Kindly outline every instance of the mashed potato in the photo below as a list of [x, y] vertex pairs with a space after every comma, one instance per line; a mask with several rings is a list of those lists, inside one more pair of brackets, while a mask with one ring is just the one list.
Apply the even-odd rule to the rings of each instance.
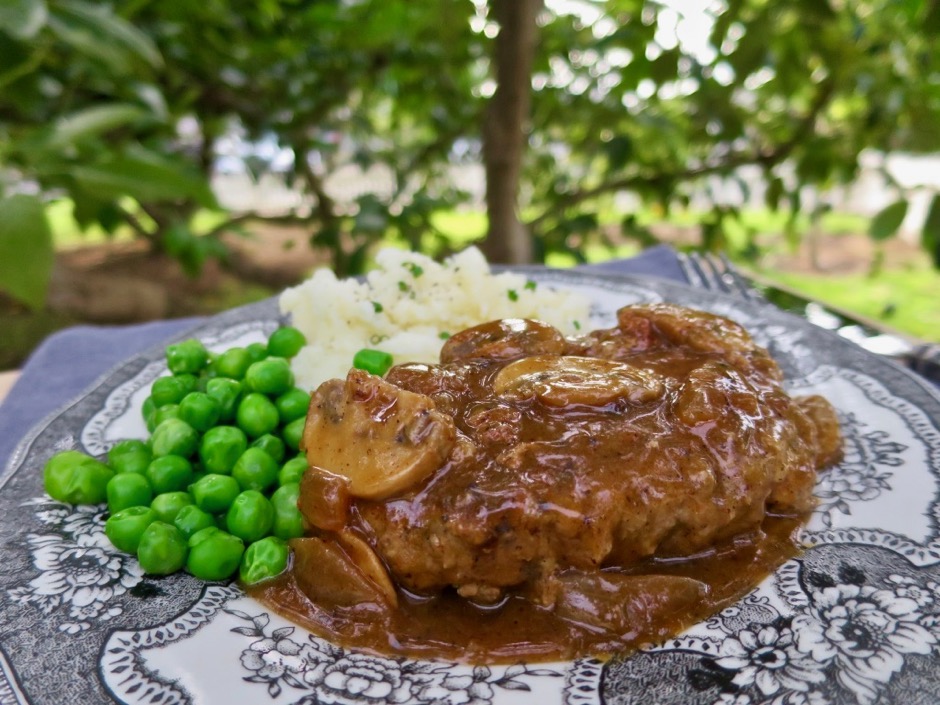
[[534, 318], [546, 321], [568, 334], [575, 332], [579, 322], [588, 320], [589, 301], [576, 293], [550, 290], [514, 273], [493, 274], [479, 249], [469, 248], [439, 264], [427, 256], [395, 249], [383, 249], [377, 256], [377, 268], [366, 276], [366, 281], [338, 279], [330, 269], [319, 269], [309, 280], [282, 293], [279, 304], [282, 312], [291, 316], [292, 324], [303, 332], [309, 342], [292, 361], [298, 386], [311, 390], [327, 379], [346, 376], [356, 352], [364, 347], [390, 352], [396, 364], [409, 361], [437, 362], [442, 343], [449, 334], [480, 323], [501, 318]]

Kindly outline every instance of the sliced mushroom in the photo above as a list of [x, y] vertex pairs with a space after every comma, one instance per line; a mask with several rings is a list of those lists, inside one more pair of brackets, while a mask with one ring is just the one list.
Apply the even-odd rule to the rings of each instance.
[[583, 405], [600, 406], [619, 399], [625, 399], [634, 403], [643, 403], [660, 397], [665, 391], [662, 379], [650, 371], [619, 362], [604, 359], [572, 356], [539, 355], [521, 359], [509, 364], [498, 373], [494, 381], [494, 391], [500, 396], [518, 399], [534, 397], [551, 406]]
[[319, 604], [341, 607], [352, 607], [367, 603], [397, 607], [397, 597], [389, 577], [381, 561], [368, 544], [349, 532], [331, 535], [337, 540], [314, 537], [297, 538], [289, 541], [293, 554], [293, 574], [300, 590], [313, 601]]
[[351, 500], [348, 479], [312, 466], [304, 474], [300, 482], [298, 507], [307, 524], [325, 531], [339, 531], [345, 527]]
[[304, 446], [309, 464], [348, 478], [350, 495], [370, 499], [385, 499], [399, 493], [420, 482], [443, 464], [454, 445], [456, 433], [452, 418], [438, 411], [430, 397], [403, 390], [363, 371], [353, 369], [344, 383], [337, 380], [326, 381], [313, 395], [304, 431]]
[[669, 632], [671, 628], [670, 619], [698, 603], [707, 595], [708, 587], [704, 583], [684, 576], [657, 575], [629, 575], [602, 572], [594, 573], [571, 572], [557, 578], [562, 586], [555, 608], [557, 614], [566, 619], [619, 634], [635, 634], [642, 637], [656, 636], [660, 631]]
[[393, 607], [397, 606], [397, 595], [392, 581], [384, 564], [375, 551], [370, 545], [356, 534], [348, 530], [337, 533], [337, 539], [347, 555], [355, 565], [381, 593], [386, 603]]
[[450, 337], [443, 346], [440, 355], [441, 362], [446, 363], [460, 360], [481, 359], [510, 360], [528, 355], [549, 354], [561, 354], [566, 346], [566, 341], [560, 332], [549, 324], [540, 321], [527, 319], [503, 319], [482, 324], [466, 329]]

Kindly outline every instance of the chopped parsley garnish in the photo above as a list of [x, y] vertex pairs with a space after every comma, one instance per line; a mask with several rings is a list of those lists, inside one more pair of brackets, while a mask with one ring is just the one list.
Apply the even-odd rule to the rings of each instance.
[[438, 337], [443, 340], [447, 340], [451, 335], [450, 333], [446, 331], [441, 331], [443, 332], [440, 332]]
[[398, 281], [397, 283], [398, 287], [401, 292], [407, 292], [409, 291], [411, 287], [406, 282], [402, 281]]
[[537, 283], [533, 280], [527, 280], [526, 284], [524, 285], [524, 289], [535, 291], [537, 287]]
[[573, 324], [575, 330], [579, 330], [581, 329], [581, 325], [579, 321], [575, 320], [574, 319]]
[[424, 271], [422, 267], [412, 262], [405, 262], [402, 266], [409, 270], [410, 273], [416, 278], [422, 275]]
[[519, 296], [516, 290], [510, 289], [507, 293], [509, 300], [514, 302], [519, 300]]
[[375, 313], [382, 313], [384, 309], [383, 305], [380, 303], [376, 301], [372, 301], [373, 308]]

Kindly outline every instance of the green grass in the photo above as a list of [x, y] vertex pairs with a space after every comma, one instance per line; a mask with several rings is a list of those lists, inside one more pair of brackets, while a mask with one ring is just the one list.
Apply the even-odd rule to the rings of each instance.
[[432, 224], [446, 235], [455, 248], [464, 247], [480, 239], [485, 235], [487, 227], [487, 218], [485, 213], [481, 211], [471, 211], [461, 210], [435, 214], [432, 218]]
[[864, 275], [824, 275], [800, 274], [770, 270], [760, 271], [764, 276], [817, 300], [882, 322], [896, 329], [929, 341], [940, 342], [940, 304], [937, 297], [940, 292], [940, 272], [925, 266], [902, 270], [886, 270], [872, 277]]
[[[81, 230], [73, 214], [73, 202], [67, 198], [49, 203], [46, 212], [56, 249], [66, 249], [101, 244], [108, 242], [128, 242], [134, 239], [134, 234], [130, 226], [124, 225], [117, 228], [112, 235], [99, 226], [91, 226], [84, 231]], [[201, 210], [192, 217], [191, 225], [196, 232], [204, 232], [224, 221], [227, 216], [223, 213], [206, 210]], [[129, 208], [133, 208], [133, 201], [124, 205]], [[142, 220], [147, 221], [146, 216], [142, 216]]]
[[129, 227], [118, 228], [116, 232], [112, 235], [97, 226], [90, 227], [84, 232], [80, 229], [73, 215], [73, 203], [69, 200], [60, 200], [52, 203], [47, 207], [46, 212], [56, 249], [67, 249], [116, 241], [132, 241], [133, 233]]

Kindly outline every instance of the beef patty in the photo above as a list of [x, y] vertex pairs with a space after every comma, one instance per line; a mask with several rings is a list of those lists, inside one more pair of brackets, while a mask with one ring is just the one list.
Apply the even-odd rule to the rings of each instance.
[[549, 325], [531, 320], [500, 320], [460, 332], [445, 342], [439, 365], [405, 364], [391, 368], [384, 379], [354, 369], [345, 380], [326, 381], [313, 395], [303, 443], [311, 467], [301, 486], [300, 506], [321, 551], [332, 540], [357, 561], [386, 600], [394, 601], [394, 585], [425, 596], [450, 588], [479, 604], [496, 603], [510, 591], [547, 606], [564, 602], [565, 580], [594, 573], [608, 577], [651, 557], [688, 556], [759, 528], [766, 514], [803, 515], [812, 508], [815, 472], [840, 458], [841, 440], [834, 409], [820, 397], [791, 398], [783, 389], [780, 368], [738, 323], [666, 303], [621, 308], [615, 327], [568, 339]]

